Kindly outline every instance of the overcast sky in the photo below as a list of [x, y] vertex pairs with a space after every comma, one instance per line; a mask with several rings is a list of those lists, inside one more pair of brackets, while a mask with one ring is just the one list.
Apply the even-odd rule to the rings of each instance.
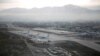
[[92, 6], [99, 6], [100, 4], [100, 0], [0, 0], [0, 9], [5, 9], [18, 7], [21, 8], [25, 8], [30, 9], [35, 7], [39, 8], [44, 7], [49, 7], [62, 6], [70, 4], [75, 5], [87, 7]]

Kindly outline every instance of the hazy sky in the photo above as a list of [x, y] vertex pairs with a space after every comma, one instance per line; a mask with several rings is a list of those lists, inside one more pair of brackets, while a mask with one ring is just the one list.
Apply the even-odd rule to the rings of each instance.
[[50, 7], [59, 6], [63, 6], [69, 4], [75, 5], [88, 7], [89, 6], [99, 6], [100, 4], [100, 0], [0, 0], [0, 9], [5, 9], [17, 7], [21, 8], [25, 8], [29, 9], [34, 7], [38, 7], [38, 8], [50, 6]]

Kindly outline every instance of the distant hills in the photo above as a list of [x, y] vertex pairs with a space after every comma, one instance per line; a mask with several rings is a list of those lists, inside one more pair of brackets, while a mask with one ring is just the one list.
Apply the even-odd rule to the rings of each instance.
[[0, 11], [0, 19], [2, 19], [4, 21], [82, 21], [95, 20], [99, 20], [100, 18], [99, 14], [100, 16], [100, 10], [98, 9], [99, 10], [94, 10], [90, 9], [77, 6], [73, 5], [64, 5], [66, 6], [58, 7], [51, 7], [37, 8], [28, 9], [22, 8], [15, 8], [7, 9]]
[[89, 7], [90, 9], [99, 10], [100, 10], [100, 5], [97, 6]]

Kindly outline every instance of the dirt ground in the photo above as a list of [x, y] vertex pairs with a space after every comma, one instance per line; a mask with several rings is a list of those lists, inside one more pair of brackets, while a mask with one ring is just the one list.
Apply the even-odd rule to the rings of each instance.
[[90, 48], [84, 46], [80, 44], [73, 41], [59, 41], [61, 42], [57, 41], [59, 42], [55, 42], [55, 46], [61, 47], [66, 50], [67, 50], [73, 54], [73, 56], [100, 56], [100, 52], [98, 52]]

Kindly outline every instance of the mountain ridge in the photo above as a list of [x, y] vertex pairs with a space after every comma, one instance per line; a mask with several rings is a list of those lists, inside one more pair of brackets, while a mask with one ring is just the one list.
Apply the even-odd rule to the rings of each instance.
[[100, 10], [94, 10], [90, 9], [77, 6], [73, 5], [65, 5], [67, 6], [59, 7], [51, 7], [37, 8], [28, 9], [22, 8], [13, 8], [1, 11], [0, 14], [0, 18], [3, 20], [8, 20], [21, 21], [19, 20], [23, 21], [25, 20], [28, 21], [39, 21], [37, 20], [42, 21], [82, 21], [86, 20], [84, 21], [91, 20], [100, 20]]

